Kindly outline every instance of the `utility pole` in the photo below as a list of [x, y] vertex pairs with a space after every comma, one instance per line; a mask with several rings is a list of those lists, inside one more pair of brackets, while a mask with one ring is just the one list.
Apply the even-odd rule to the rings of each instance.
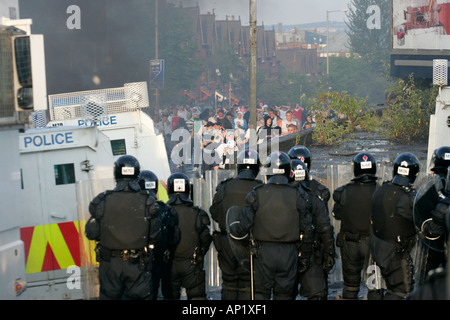
[[[159, 29], [158, 10], [158, 1], [160, 0], [155, 0], [155, 58], [156, 60], [159, 59], [159, 32], [158, 27]], [[159, 116], [159, 91], [157, 87], [155, 90], [155, 99], [156, 111]]]
[[256, 25], [257, 27], [256, 14], [256, 0], [250, 0], [250, 62], [249, 76], [250, 80], [250, 97], [249, 101], [250, 115], [250, 128], [257, 130], [256, 129], [256, 68], [256, 52], [257, 36], [257, 32]]

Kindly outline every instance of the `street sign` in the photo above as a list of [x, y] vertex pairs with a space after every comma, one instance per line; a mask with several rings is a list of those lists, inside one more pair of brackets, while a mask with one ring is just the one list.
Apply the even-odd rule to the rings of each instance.
[[150, 82], [149, 80], [150, 89], [162, 89], [164, 86], [164, 61], [165, 60], [161, 59], [150, 60]]

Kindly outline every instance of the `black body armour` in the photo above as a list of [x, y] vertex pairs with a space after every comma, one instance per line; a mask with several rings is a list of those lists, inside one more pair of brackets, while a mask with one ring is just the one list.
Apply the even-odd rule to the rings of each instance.
[[198, 217], [199, 209], [194, 206], [188, 206], [184, 204], [172, 204], [172, 206], [178, 214], [178, 226], [180, 230], [181, 234], [181, 240], [176, 248], [174, 255], [175, 258], [191, 258], [194, 253], [198, 247], [200, 240], [198, 232], [199, 232]]
[[221, 230], [226, 230], [226, 217], [227, 211], [231, 206], [236, 205], [242, 208], [247, 204], [245, 200], [248, 193], [256, 186], [262, 183], [262, 182], [258, 180], [240, 179], [232, 179], [223, 182], [219, 187], [224, 188], [224, 196], [218, 208], [217, 212], [211, 212], [212, 218], [218, 221]]
[[372, 200], [372, 217], [374, 233], [377, 237], [389, 242], [398, 243], [415, 235], [415, 229], [412, 217], [410, 221], [399, 215], [397, 208], [400, 198], [405, 195], [409, 196], [408, 192], [399, 186], [389, 183], [384, 183], [374, 194]]
[[342, 193], [346, 193], [340, 197], [345, 198], [345, 203], [342, 203], [342, 206], [339, 211], [339, 214], [341, 218], [341, 230], [357, 234], [359, 233], [364, 234], [370, 234], [370, 223], [372, 208], [371, 200], [376, 188], [376, 183], [366, 184], [352, 184], [347, 185]]
[[328, 202], [331, 196], [329, 189], [325, 186], [314, 179], [309, 180], [305, 181], [305, 185], [310, 189], [311, 189], [312, 193], [316, 195], [317, 196], [328, 205]]
[[272, 242], [295, 242], [299, 240], [300, 232], [300, 214], [297, 208], [297, 203], [299, 195], [299, 191], [294, 186], [284, 185], [268, 184], [261, 187], [255, 188], [256, 195], [258, 200], [253, 231], [254, 238], [259, 241]]
[[146, 204], [148, 197], [147, 193], [137, 192], [112, 192], [106, 195], [104, 216], [101, 221], [101, 245], [109, 249], [120, 250], [125, 250], [142, 249], [147, 246], [149, 240], [148, 236], [150, 224]]

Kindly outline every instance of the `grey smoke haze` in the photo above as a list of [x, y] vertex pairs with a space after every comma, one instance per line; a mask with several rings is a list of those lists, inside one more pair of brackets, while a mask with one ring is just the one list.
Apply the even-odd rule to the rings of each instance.
[[[143, 0], [19, 0], [20, 18], [33, 18], [32, 33], [44, 34], [46, 59], [47, 85], [47, 94], [94, 89], [99, 87], [116, 87], [128, 82], [148, 81], [149, 73], [149, 61], [154, 58], [154, 1]], [[326, 21], [326, 10], [346, 9], [351, 0], [257, 0], [257, 24], [268, 26], [280, 23], [286, 25]], [[215, 11], [216, 19], [221, 20], [233, 15], [245, 25], [249, 25], [249, 0], [168, 0], [177, 6], [182, 3], [185, 8], [199, 5], [202, 14]], [[70, 5], [79, 5], [81, 12], [81, 30], [68, 30], [66, 23], [69, 15], [66, 11]], [[344, 21], [345, 13], [335, 13], [330, 16], [330, 21]], [[100, 79], [100, 84], [92, 79]]]
[[[347, 9], [352, 0], [256, 0], [257, 6], [257, 24], [271, 25], [281, 23], [286, 25], [291, 24], [300, 24], [326, 21], [326, 10], [334, 10]], [[249, 0], [169, 0], [167, 1], [176, 5], [182, 3], [184, 7], [194, 6], [198, 3], [202, 14], [214, 11], [218, 20], [223, 20], [228, 16], [235, 16], [236, 20], [240, 18], [244, 25], [249, 25]], [[343, 13], [330, 13], [330, 21], [343, 21], [347, 16]]]

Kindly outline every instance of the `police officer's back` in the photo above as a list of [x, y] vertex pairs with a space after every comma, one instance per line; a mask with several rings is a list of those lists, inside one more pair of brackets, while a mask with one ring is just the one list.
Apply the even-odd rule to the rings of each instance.
[[[427, 237], [434, 239], [444, 237], [447, 245], [447, 252], [449, 247], [450, 231], [450, 164], [447, 168], [447, 174], [440, 199], [435, 209], [433, 210], [431, 220], [423, 225], [421, 232], [421, 237]], [[448, 287], [448, 264], [445, 264], [429, 271], [423, 284], [417, 288], [409, 295], [408, 299], [413, 300], [450, 300], [450, 290]], [[444, 157], [439, 157], [439, 161], [434, 161], [434, 172], [438, 166], [437, 170], [443, 170], [448, 163], [440, 160], [444, 160]], [[448, 154], [447, 158], [450, 163], [450, 148], [447, 147]]]
[[419, 172], [419, 163], [417, 158], [413, 154], [406, 152], [399, 155], [394, 161], [393, 180], [384, 183], [377, 189], [372, 198], [372, 210], [373, 236], [371, 237], [370, 248], [377, 266], [380, 267], [381, 273], [386, 283], [387, 291], [384, 297], [386, 299], [401, 299], [406, 297], [410, 293], [413, 288], [413, 266], [410, 252], [415, 243], [415, 236], [416, 232], [413, 220], [413, 212], [412, 208], [415, 195], [413, 184]]
[[[446, 264], [447, 259], [444, 248], [446, 238], [448, 233], [447, 231], [448, 227], [445, 222], [447, 214], [449, 214], [450, 188], [449, 178], [450, 170], [450, 146], [443, 146], [434, 150], [431, 159], [431, 171], [433, 175], [433, 187], [437, 193], [437, 202], [431, 212], [420, 212], [420, 214], [427, 218], [421, 226], [415, 225], [421, 229], [420, 236], [422, 240], [427, 239], [425, 243], [429, 246], [428, 256], [427, 261], [426, 272], [433, 269]], [[416, 199], [416, 203], [421, 201], [423, 199]], [[425, 197], [426, 192], [423, 197]]]
[[337, 246], [340, 247], [341, 252], [344, 283], [343, 299], [357, 299], [361, 281], [361, 272], [365, 264], [369, 241], [371, 233], [371, 225], [370, 221], [372, 209], [371, 202], [372, 198], [377, 186], [376, 179], [377, 181], [376, 173], [377, 165], [375, 159], [370, 153], [363, 152], [356, 155], [353, 160], [353, 169], [354, 177], [351, 182], [336, 189], [333, 193], [334, 204], [333, 211], [334, 218], [341, 221], [340, 231], [337, 237]]
[[448, 213], [448, 203], [450, 195], [450, 147], [444, 146], [434, 150], [431, 161], [432, 165], [431, 172], [441, 180], [441, 190], [439, 190], [439, 201], [438, 203], [432, 212], [430, 221], [424, 224], [421, 232], [424, 237], [435, 238], [444, 236], [448, 233], [447, 231], [448, 227], [445, 222], [446, 216]]
[[152, 282], [150, 273], [151, 265], [151, 250], [159, 238], [160, 232], [160, 221], [157, 213], [159, 209], [155, 198], [150, 196], [146, 191], [141, 191], [138, 181], [140, 166], [137, 159], [128, 155], [119, 157], [114, 165], [114, 175], [117, 183], [114, 190], [101, 193], [91, 201], [89, 208], [91, 216], [86, 226], [85, 232], [88, 239], [98, 241], [96, 251], [99, 264], [100, 299], [150, 299]]
[[189, 198], [190, 192], [190, 182], [188, 177], [182, 173], [175, 173], [170, 175], [167, 181], [167, 185], [169, 196], [169, 200], [167, 203], [178, 213], [178, 225], [181, 234], [181, 238], [174, 252], [171, 272], [173, 296], [174, 299], [180, 299], [180, 288], [185, 287], [188, 299], [206, 299], [205, 284], [205, 272], [203, 269], [203, 263], [204, 257], [209, 249], [211, 243], [210, 226], [210, 219], [205, 211], [193, 205], [193, 201]]
[[[159, 208], [158, 214], [161, 221], [161, 228], [160, 239], [155, 245], [153, 251], [152, 277], [153, 289], [153, 298], [155, 301], [158, 297], [158, 291], [161, 283], [161, 290], [162, 294], [165, 299], [173, 299], [172, 285], [170, 280], [171, 266], [175, 249], [180, 240], [180, 231], [178, 227], [178, 214], [171, 206], [164, 203], [163, 201], [157, 200]], [[146, 190], [150, 195], [157, 199], [159, 181], [157, 176], [152, 171], [146, 170], [141, 170], [139, 177], [139, 184], [142, 190]]]
[[243, 299], [250, 300], [250, 273], [242, 267], [240, 263], [235, 256], [230, 245], [230, 240], [227, 232], [226, 219], [227, 212], [230, 207], [235, 206], [244, 207], [247, 194], [256, 186], [262, 183], [262, 181], [255, 179], [259, 172], [260, 162], [259, 156], [257, 152], [253, 150], [244, 150], [239, 153], [236, 167], [237, 177], [228, 179], [220, 183], [217, 187], [210, 210], [211, 216], [219, 225], [220, 231], [214, 234], [214, 243], [217, 250], [219, 263], [222, 273], [222, 300], [228, 300]]
[[310, 300], [326, 300], [328, 295], [328, 272], [333, 268], [335, 260], [334, 233], [334, 229], [330, 221], [328, 210], [326, 204], [306, 185], [309, 180], [309, 173], [306, 164], [297, 159], [292, 159], [291, 163], [293, 174], [291, 179], [291, 183], [304, 191], [309, 195], [308, 200], [312, 216], [312, 223], [314, 227], [314, 243], [312, 251], [311, 263], [306, 271], [298, 274], [298, 280], [301, 286], [300, 291], [301, 296], [306, 297]]
[[231, 237], [241, 238], [250, 233], [256, 244], [255, 271], [255, 299], [270, 299], [272, 290], [274, 299], [282, 299], [287, 300], [293, 298], [297, 275], [299, 268], [305, 271], [309, 265], [312, 245], [312, 222], [311, 215], [307, 207], [306, 194], [294, 186], [290, 185], [288, 179], [291, 169], [289, 156], [282, 152], [272, 152], [267, 160], [265, 170], [269, 177], [268, 184], [257, 186], [247, 195], [246, 206], [243, 210], [240, 219], [230, 227]]

